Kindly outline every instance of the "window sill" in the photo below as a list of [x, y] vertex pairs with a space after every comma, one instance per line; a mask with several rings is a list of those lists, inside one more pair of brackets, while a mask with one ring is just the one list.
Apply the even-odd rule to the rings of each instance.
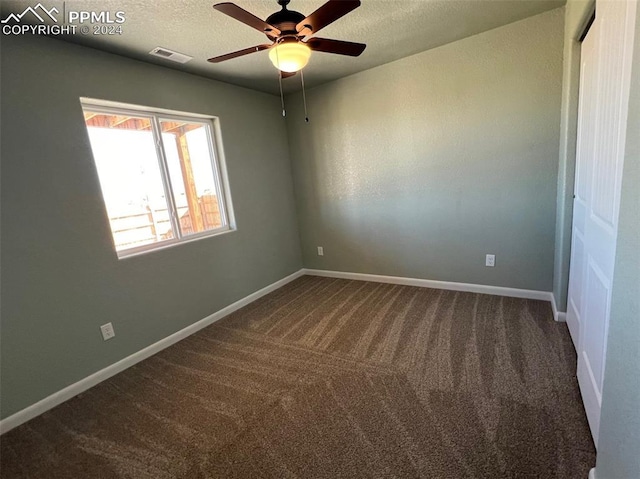
[[186, 244], [208, 238], [219, 236], [237, 231], [237, 228], [227, 227], [225, 228], [204, 232], [184, 238], [180, 239], [167, 240], [160, 242], [116, 252], [118, 260], [122, 260], [148, 254]]

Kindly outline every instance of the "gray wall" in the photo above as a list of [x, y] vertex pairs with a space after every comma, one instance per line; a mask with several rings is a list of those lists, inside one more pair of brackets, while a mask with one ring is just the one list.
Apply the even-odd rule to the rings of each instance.
[[[564, 9], [558, 9], [318, 87], [307, 93], [311, 123], [304, 124], [300, 94], [288, 96], [288, 127], [305, 267], [473, 283], [551, 291], [553, 274], [556, 194], [558, 164]], [[484, 267], [485, 253], [497, 254], [496, 268]], [[325, 256], [318, 257], [315, 249], [323, 245]]]
[[[201, 319], [235, 301], [301, 268], [301, 260], [285, 125], [277, 97], [264, 94], [46, 38], [15, 37], [2, 38], [1, 131], [2, 298], [1, 413], [3, 418]], [[219, 116], [238, 231], [119, 261], [116, 257], [78, 97], [90, 97]], [[117, 337], [103, 343], [98, 326], [111, 320]]]
[[598, 479], [631, 479], [640, 478], [640, 133], [640, 7], [636, 16], [636, 28], [630, 102], [622, 186], [618, 234], [606, 363], [596, 470]]
[[559, 161], [557, 183], [556, 228], [553, 286], [553, 292], [559, 311], [566, 311], [568, 287], [572, 223], [573, 199], [577, 129], [580, 65], [580, 51], [581, 45], [579, 39], [595, 7], [595, 0], [568, 0], [566, 5], [564, 35], [564, 54]]

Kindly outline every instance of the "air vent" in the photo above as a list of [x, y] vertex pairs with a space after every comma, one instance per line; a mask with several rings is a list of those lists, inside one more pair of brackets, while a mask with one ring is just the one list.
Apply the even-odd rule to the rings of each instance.
[[180, 63], [185, 63], [191, 60], [193, 57], [183, 54], [166, 49], [167, 48], [158, 47], [149, 52], [152, 55], [169, 60]]

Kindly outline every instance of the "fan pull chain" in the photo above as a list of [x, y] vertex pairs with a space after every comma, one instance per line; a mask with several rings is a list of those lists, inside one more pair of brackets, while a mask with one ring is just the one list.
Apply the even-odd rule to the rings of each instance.
[[305, 118], [305, 122], [309, 123], [309, 120], [307, 112], [306, 95], [305, 90], [304, 75], [303, 70], [300, 70], [301, 78], [302, 89], [303, 99]]
[[286, 117], [286, 113], [284, 99], [283, 95], [282, 82], [282, 73], [281, 75], [280, 71], [278, 75], [279, 79], [280, 92], [282, 111], [282, 116], [285, 117]]
[[[284, 117], [286, 117], [286, 112], [283, 93], [282, 84], [282, 72], [278, 69], [279, 86], [280, 92], [282, 111], [283, 118]], [[275, 49], [278, 66], [280, 66], [278, 51], [277, 47], [276, 49]]]

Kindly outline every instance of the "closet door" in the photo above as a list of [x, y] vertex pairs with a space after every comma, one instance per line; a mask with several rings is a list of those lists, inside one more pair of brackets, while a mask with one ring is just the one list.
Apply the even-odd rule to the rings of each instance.
[[571, 260], [567, 317], [567, 321], [578, 355], [578, 379], [592, 434], [596, 445], [599, 431], [601, 397], [604, 375], [606, 348], [617, 235], [618, 218], [629, 94], [636, 0], [605, 0], [596, 2], [596, 18], [582, 44], [581, 57], [581, 76]]

